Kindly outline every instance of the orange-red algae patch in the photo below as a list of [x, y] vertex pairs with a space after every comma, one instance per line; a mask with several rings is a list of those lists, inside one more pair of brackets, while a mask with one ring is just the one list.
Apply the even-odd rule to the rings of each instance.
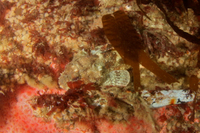
[[170, 104], [175, 104], [176, 98], [175, 100], [174, 98], [170, 100]]
[[7, 94], [4, 96], [0, 96], [1, 101], [4, 101], [2, 102], [0, 107], [1, 109], [0, 116], [1, 114], [0, 127], [0, 132], [4, 133], [7, 132], [23, 133], [34, 132], [40, 133], [45, 132], [53, 132], [54, 129], [57, 133], [58, 132], [61, 130], [56, 128], [53, 121], [48, 122], [48, 123], [42, 120], [44, 119], [40, 118], [36, 118], [33, 114], [32, 109], [28, 102], [29, 99], [33, 96], [37, 94], [37, 90], [26, 85], [22, 86], [18, 86], [14, 89], [17, 90], [13, 93]]

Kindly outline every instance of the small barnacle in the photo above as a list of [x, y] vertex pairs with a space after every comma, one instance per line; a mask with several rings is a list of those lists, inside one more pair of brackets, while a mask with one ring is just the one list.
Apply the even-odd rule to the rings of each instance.
[[130, 73], [126, 70], [113, 70], [115, 71], [111, 71], [108, 75], [107, 80], [102, 84], [105, 86], [117, 86], [122, 87], [127, 86], [130, 82]]

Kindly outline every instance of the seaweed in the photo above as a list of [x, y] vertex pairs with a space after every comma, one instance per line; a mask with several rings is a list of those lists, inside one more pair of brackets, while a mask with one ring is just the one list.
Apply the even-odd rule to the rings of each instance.
[[[77, 80], [79, 81], [72, 82], [68, 82], [68, 84], [71, 88], [64, 94], [59, 95], [57, 94], [42, 94], [44, 95], [38, 94], [40, 95], [36, 97], [32, 100], [36, 102], [32, 104], [33, 109], [35, 109], [39, 107], [51, 107], [50, 111], [48, 111], [47, 115], [49, 116], [58, 109], [59, 111], [63, 111], [66, 109], [68, 109], [73, 106], [74, 108], [78, 108], [79, 107], [84, 110], [87, 107], [92, 108], [92, 105], [89, 105], [89, 104], [86, 99], [86, 98], [90, 98], [92, 97], [87, 94], [87, 91], [96, 89], [94, 85], [95, 84], [90, 83], [88, 84], [84, 84], [83, 81]], [[74, 105], [72, 104], [76, 102], [79, 104], [75, 105]]]
[[197, 99], [198, 85], [198, 80], [199, 80], [197, 76], [196, 75], [192, 75], [189, 79], [189, 82], [190, 90], [195, 92], [195, 95], [193, 103], [193, 112], [190, 118], [191, 121], [194, 121], [195, 117], [196, 104], [197, 102], [196, 103]]
[[169, 74], [163, 70], [154, 62], [150, 59], [150, 58], [144, 51], [143, 43], [139, 35], [132, 25], [128, 17], [124, 12], [120, 10], [113, 13], [115, 15], [108, 14], [103, 16], [102, 19], [104, 31], [106, 36], [115, 49], [120, 55], [125, 62], [133, 67], [134, 87], [136, 91], [137, 91], [140, 86], [141, 88], [140, 79], [140, 73], [139, 64], [141, 64], [142, 65], [164, 81], [169, 84], [178, 81]]
[[198, 60], [197, 63], [197, 67], [200, 68], [200, 45], [198, 48], [199, 53], [198, 51], [198, 57], [197, 55]]
[[[152, 3], [154, 4], [160, 9], [164, 16], [167, 22], [174, 31], [181, 37], [185, 39], [190, 42], [200, 45], [200, 39], [197, 37], [188, 33], [183, 31], [184, 30], [179, 29], [178, 26], [177, 26], [172, 22], [167, 14], [167, 9], [169, 13], [171, 10], [174, 14], [177, 13], [180, 15], [185, 12], [186, 12], [188, 8], [191, 8], [194, 12], [194, 14], [198, 16], [200, 14], [200, 10], [199, 5], [200, 7], [199, 1], [193, 0], [180, 0], [176, 1], [170, 0], [166, 1], [160, 0], [137, 0], [137, 3], [140, 8], [141, 3], [142, 4], [147, 4]], [[164, 7], [165, 5], [165, 9]]]
[[185, 39], [190, 42], [200, 45], [200, 39], [195, 36], [192, 35], [186, 32], [185, 32], [177, 27], [170, 19], [168, 16], [166, 11], [162, 5], [162, 4], [159, 0], [155, 0], [155, 3], [156, 5], [163, 13], [167, 22], [176, 33], [181, 37]]
[[137, 5], [140, 10], [142, 14], [150, 20], [151, 20], [146, 14], [144, 10], [143, 12], [143, 10], [140, 5], [141, 5], [141, 0], [136, 0]]

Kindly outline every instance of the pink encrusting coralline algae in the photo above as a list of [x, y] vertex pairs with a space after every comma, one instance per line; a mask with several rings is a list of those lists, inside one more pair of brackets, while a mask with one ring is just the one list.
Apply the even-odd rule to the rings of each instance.
[[50, 133], [61, 132], [61, 130], [55, 127], [55, 123], [51, 120], [45, 121], [44, 119], [36, 117], [34, 115], [30, 105], [28, 101], [32, 96], [37, 95], [37, 93], [36, 89], [26, 85], [19, 85], [21, 86], [16, 86], [15, 91], [14, 93], [10, 92], [0, 96], [1, 101], [0, 114], [1, 118], [0, 123], [0, 132], [3, 133], [12, 133], [10, 132], [17, 133], [43, 133], [47, 132]]
[[[50, 133], [69, 132], [68, 130], [57, 127], [54, 121], [52, 120], [46, 120], [40, 117], [35, 117], [32, 108], [29, 103], [29, 101], [34, 95], [38, 95], [37, 90], [38, 89], [25, 85], [19, 85], [21, 86], [16, 86], [15, 91], [16, 92], [8, 94], [2, 95], [0, 97], [1, 103], [0, 114], [1, 118], [0, 123], [0, 132], [3, 133], [12, 133], [10, 132], [17, 133]], [[131, 117], [133, 118], [129, 118], [129, 123], [125, 124], [115, 123], [115, 124], [104, 119], [100, 119], [96, 121], [95, 122], [97, 127], [100, 132], [107, 133], [123, 132], [126, 133], [133, 131], [140, 132], [146, 132], [151, 133], [152, 129], [151, 130], [151, 125], [150, 123], [146, 123], [142, 120], [139, 120], [135, 117]], [[70, 130], [70, 133], [77, 133], [90, 132], [92, 133], [91, 128], [94, 128], [93, 127], [92, 123], [95, 121], [89, 121], [89, 123], [79, 122], [76, 124], [74, 128]], [[50, 91], [54, 93], [57, 91]]]

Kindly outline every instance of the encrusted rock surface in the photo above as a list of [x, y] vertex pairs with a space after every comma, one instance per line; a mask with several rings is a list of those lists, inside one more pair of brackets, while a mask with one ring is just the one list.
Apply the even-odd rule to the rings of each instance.
[[[160, 105], [159, 98], [164, 99], [168, 97], [157, 94], [163, 90], [166, 91], [178, 92], [186, 89], [190, 89], [189, 83], [190, 77], [194, 75], [200, 80], [199, 57], [199, 47], [183, 38], [176, 33], [167, 22], [161, 10], [151, 0], [142, 2], [139, 6], [146, 12], [145, 16], [134, 0], [26, 0], [0, 0], [0, 95], [9, 97], [11, 92], [17, 95], [18, 90], [16, 86], [25, 84], [34, 88], [39, 92], [34, 92], [34, 96], [28, 101], [33, 109], [34, 115], [42, 117], [46, 120], [54, 120], [57, 126], [67, 132], [74, 130], [78, 127], [81, 131], [90, 132], [100, 131], [105, 132], [104, 127], [108, 132], [119, 131], [127, 133], [133, 130], [140, 132], [151, 131], [163, 132], [190, 131], [199, 131], [200, 109], [200, 95], [199, 90], [193, 90], [187, 95], [192, 97], [193, 102], [176, 105], [170, 105], [177, 102], [169, 102], [169, 106], [155, 109], [150, 109], [152, 97], [156, 99]], [[139, 92], [134, 92], [134, 78], [132, 74], [132, 67], [126, 64], [112, 46], [105, 36], [101, 20], [104, 15], [111, 14], [118, 10], [124, 10], [143, 41], [146, 53], [164, 70], [176, 78], [179, 82], [171, 84], [166, 84], [152, 73], [140, 65], [141, 85]], [[162, 2], [171, 20], [178, 28], [194, 36], [199, 37], [199, 18], [197, 11], [191, 8], [195, 5], [185, 7], [187, 11], [180, 7], [187, 6], [181, 2], [177, 4], [175, 0], [174, 5], [181, 5], [174, 8]], [[141, 98], [141, 90], [148, 92], [150, 100], [146, 102], [147, 97]], [[3, 130], [5, 123], [8, 123], [6, 117], [0, 127]], [[3, 109], [7, 109], [10, 103], [4, 105]], [[117, 130], [119, 126], [122, 130]], [[104, 123], [102, 128], [101, 122]]]

